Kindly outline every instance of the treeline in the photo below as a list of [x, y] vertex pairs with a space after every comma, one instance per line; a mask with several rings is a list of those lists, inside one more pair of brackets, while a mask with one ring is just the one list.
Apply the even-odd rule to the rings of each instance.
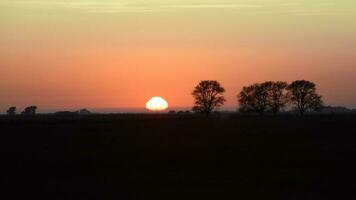
[[[319, 111], [323, 106], [322, 96], [319, 95], [316, 90], [316, 86], [314, 82], [303, 80], [297, 80], [289, 84], [287, 82], [277, 81], [276, 82], [270, 81], [244, 86], [237, 96], [237, 100], [239, 104], [239, 111], [242, 113], [256, 113], [260, 114], [271, 113], [276, 114], [288, 106], [299, 112], [303, 116], [305, 112], [312, 111]], [[208, 115], [216, 110], [227, 102], [224, 96], [225, 90], [217, 80], [203, 80], [196, 86], [191, 94], [194, 98], [194, 106], [192, 109], [194, 112]], [[23, 115], [36, 115], [37, 106], [28, 106], [20, 113]], [[7, 111], [7, 115], [16, 115], [16, 107], [12, 106]], [[90, 114], [90, 111], [83, 109], [74, 114]], [[73, 114], [73, 112], [57, 112], [58, 115], [64, 115]]]
[[[37, 107], [38, 106], [28, 106], [30, 107], [26, 107], [21, 113], [23, 115], [36, 115]], [[7, 115], [14, 116], [12, 115], [16, 115], [17, 109], [15, 106], [10, 107], [7, 111]]]
[[[93, 114], [87, 109], [81, 109], [79, 110], [74, 112], [68, 111], [61, 111], [53, 113], [55, 115], [65, 116], [76, 115], [88, 115]], [[37, 113], [37, 106], [27, 106], [21, 113], [21, 115], [32, 116], [36, 115]], [[6, 111], [7, 115], [11, 116], [15, 116], [17, 113], [17, 107], [13, 106]]]
[[[288, 84], [287, 82], [277, 81], [278, 82], [269, 81], [261, 83], [257, 83], [243, 87], [241, 91], [237, 96], [237, 100], [239, 104], [239, 111], [242, 113], [256, 113], [260, 114], [269, 113], [277, 114], [278, 113], [287, 106], [289, 106], [296, 110], [302, 115], [308, 111], [319, 111], [323, 106], [322, 97], [316, 92], [316, 85], [312, 82], [304, 80], [298, 80]], [[195, 100], [195, 105], [193, 108], [194, 111], [208, 115], [215, 110], [222, 106], [225, 102], [224, 94], [225, 90], [218, 81], [212, 80], [206, 80], [200, 82], [195, 88], [192, 93]]]

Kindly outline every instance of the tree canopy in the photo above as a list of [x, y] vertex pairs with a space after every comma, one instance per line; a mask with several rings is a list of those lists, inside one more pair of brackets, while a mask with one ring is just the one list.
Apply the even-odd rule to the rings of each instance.
[[309, 81], [303, 80], [297, 80], [292, 83], [287, 87], [289, 100], [295, 107], [295, 109], [299, 111], [302, 116], [306, 111], [308, 111], [312, 110], [316, 111], [322, 108], [323, 104], [322, 98], [316, 91], [316, 87], [315, 83]]
[[224, 104], [226, 100], [223, 95], [225, 91], [225, 89], [221, 86], [219, 82], [214, 80], [204, 80], [199, 83], [194, 89], [192, 93], [193, 96], [195, 101], [194, 104], [193, 111], [209, 115], [212, 112]]

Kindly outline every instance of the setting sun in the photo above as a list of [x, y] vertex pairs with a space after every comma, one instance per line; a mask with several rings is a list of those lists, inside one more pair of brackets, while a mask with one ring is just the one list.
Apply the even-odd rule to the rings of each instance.
[[146, 108], [151, 111], [162, 111], [167, 109], [168, 108], [168, 104], [166, 100], [165, 100], [161, 97], [152, 97], [146, 104]]

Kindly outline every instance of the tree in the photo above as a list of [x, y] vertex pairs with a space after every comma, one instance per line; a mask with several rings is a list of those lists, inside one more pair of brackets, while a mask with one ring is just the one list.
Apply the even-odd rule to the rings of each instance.
[[316, 111], [322, 108], [323, 104], [322, 97], [316, 93], [316, 85], [312, 82], [304, 80], [297, 80], [292, 83], [287, 87], [289, 99], [290, 102], [295, 105], [295, 107], [300, 113], [302, 116], [307, 111], [312, 110]]
[[281, 109], [282, 108], [286, 106], [287, 100], [285, 92], [286, 87], [287, 89], [288, 84], [285, 82], [278, 81], [276, 82], [270, 82], [270, 87], [268, 88], [269, 98], [269, 104], [270, 110], [273, 114], [277, 114]]
[[36, 115], [37, 106], [28, 106], [30, 107], [26, 107], [24, 110], [23, 112], [22, 110], [22, 115]]
[[225, 91], [225, 89], [221, 86], [219, 82], [214, 80], [204, 80], [199, 83], [195, 88], [192, 93], [193, 96], [195, 100], [195, 106], [193, 107], [193, 111], [201, 113], [208, 115], [213, 111], [223, 105], [226, 100], [223, 95]]
[[87, 109], [82, 109], [78, 111], [79, 115], [91, 115], [92, 113]]
[[246, 113], [251, 112], [259, 113], [260, 114], [264, 114], [268, 107], [269, 103], [269, 95], [268, 90], [271, 86], [271, 82], [266, 82], [261, 84], [257, 83], [252, 85], [243, 87], [242, 91], [239, 93], [238, 97], [238, 101], [240, 106], [239, 110]]
[[266, 81], [268, 82], [258, 83], [244, 87], [238, 96], [238, 100], [240, 107], [240, 112], [249, 112], [263, 114], [268, 111], [275, 114], [279, 112], [281, 108], [285, 106], [286, 104], [285, 91], [286, 86], [287, 88], [287, 83], [283, 82], [279, 82]]
[[7, 115], [11, 116], [16, 115], [16, 110], [18, 109], [14, 106], [10, 107], [7, 111]]

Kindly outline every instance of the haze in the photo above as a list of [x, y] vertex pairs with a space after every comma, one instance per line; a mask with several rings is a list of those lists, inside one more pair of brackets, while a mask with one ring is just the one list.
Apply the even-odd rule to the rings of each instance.
[[184, 0], [90, 1], [78, 0], [64, 1], [42, 0], [0, 0], [0, 109], [3, 110], [12, 105], [23, 107], [27, 105], [38, 105], [40, 110], [90, 108], [118, 108], [123, 109], [144, 108], [146, 102], [153, 96], [162, 96], [168, 101], [171, 107], [191, 107], [193, 100], [190, 94], [193, 88], [200, 80], [209, 79], [218, 80], [226, 89], [227, 103], [225, 108], [233, 108], [237, 106], [236, 95], [244, 85], [269, 80], [277, 80], [290, 81], [298, 79], [307, 79], [315, 82], [327, 105], [337, 105], [356, 107], [356, 95], [354, 87], [356, 78], [356, 2], [352, 0]]

